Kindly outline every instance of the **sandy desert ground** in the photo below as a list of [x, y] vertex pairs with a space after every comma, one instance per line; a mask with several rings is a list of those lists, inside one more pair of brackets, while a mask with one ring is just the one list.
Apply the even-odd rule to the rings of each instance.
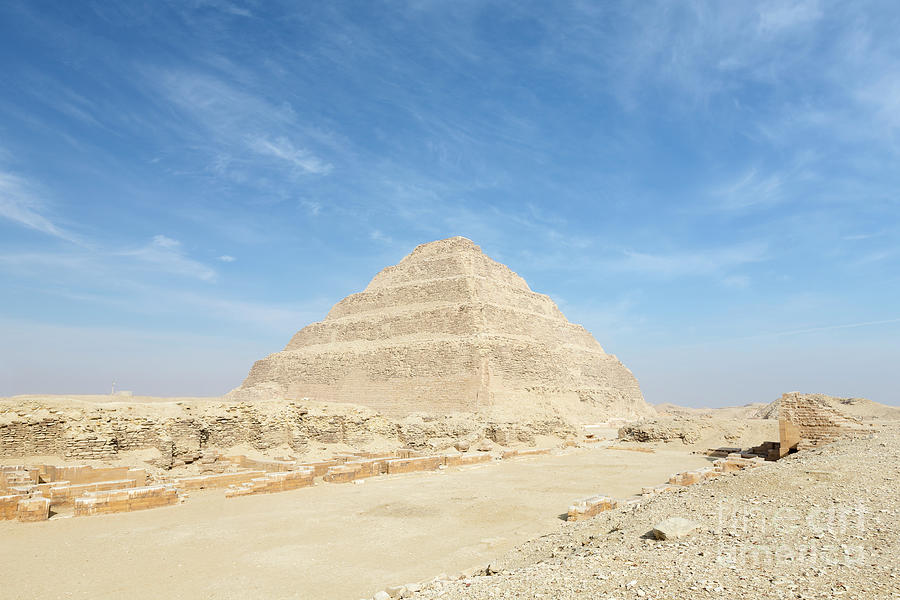
[[560, 455], [516, 459], [461, 469], [374, 478], [362, 484], [329, 484], [277, 494], [226, 499], [220, 490], [193, 492], [187, 502], [174, 507], [88, 518], [54, 518], [46, 522], [26, 525], [0, 521], [0, 561], [15, 577], [5, 578], [0, 593], [1, 598], [235, 598], [354, 599], [371, 596], [379, 589], [478, 566], [530, 539], [567, 526], [559, 517], [573, 501], [601, 492], [623, 498], [639, 492], [642, 486], [661, 483], [673, 472], [708, 465], [708, 457], [691, 454], [685, 447], [648, 453], [597, 448], [572, 450]]

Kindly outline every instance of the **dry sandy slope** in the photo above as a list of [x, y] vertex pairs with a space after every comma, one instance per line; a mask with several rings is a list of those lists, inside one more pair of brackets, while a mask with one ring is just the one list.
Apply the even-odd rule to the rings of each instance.
[[558, 455], [510, 460], [461, 470], [376, 478], [361, 484], [326, 484], [285, 493], [225, 500], [221, 491], [196, 493], [180, 506], [149, 511], [96, 517], [59, 519], [33, 524], [0, 522], [0, 563], [9, 575], [0, 586], [0, 598], [186, 598], [359, 599], [386, 586], [424, 580], [442, 572], [454, 572], [479, 565], [529, 539], [567, 526], [559, 518], [573, 501], [601, 492], [625, 498], [644, 486], [663, 482], [671, 472], [709, 465], [707, 458], [669, 449], [652, 454], [595, 448]]

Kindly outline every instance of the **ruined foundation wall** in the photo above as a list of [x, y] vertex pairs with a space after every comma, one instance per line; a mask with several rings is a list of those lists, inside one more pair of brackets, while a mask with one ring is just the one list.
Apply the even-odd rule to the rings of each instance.
[[779, 415], [780, 453], [783, 457], [792, 450], [800, 450], [817, 447], [831, 442], [843, 436], [866, 430], [860, 421], [835, 409], [833, 398], [820, 394], [805, 394], [797, 392], [782, 394], [779, 402], [778, 411]]
[[[312, 445], [341, 444], [361, 448], [370, 444], [437, 450], [451, 446], [458, 440], [474, 442], [486, 437], [504, 445], [511, 443], [533, 443], [536, 435], [555, 435], [564, 439], [575, 430], [557, 418], [519, 422], [499, 422], [464, 414], [439, 416], [415, 415], [396, 421], [381, 416], [372, 409], [345, 404], [331, 405], [290, 401], [245, 402], [216, 400], [144, 403], [74, 401], [45, 397], [40, 400], [17, 398], [0, 399], [0, 457], [57, 456], [71, 460], [113, 460], [123, 451], [157, 449], [160, 453], [159, 466], [171, 466], [195, 459], [204, 449], [248, 446], [263, 452], [286, 447], [296, 454], [304, 454]], [[92, 476], [86, 472], [61, 474], [52, 479], [66, 479], [78, 483], [135, 477], [121, 473]], [[5, 474], [0, 480], [0, 486], [6, 485]], [[259, 464], [246, 467], [260, 469]]]

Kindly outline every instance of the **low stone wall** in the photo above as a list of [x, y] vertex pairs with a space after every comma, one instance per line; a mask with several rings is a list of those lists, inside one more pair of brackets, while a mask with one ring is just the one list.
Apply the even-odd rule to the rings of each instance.
[[578, 502], [569, 507], [567, 515], [567, 521], [576, 521], [586, 519], [605, 511], [617, 508], [620, 504], [618, 500], [607, 496], [598, 495]]
[[177, 488], [187, 490], [222, 488], [226, 488], [232, 485], [238, 485], [249, 482], [252, 479], [264, 476], [267, 472], [259, 470], [254, 471], [245, 471], [178, 478], [174, 480], [174, 484]]
[[226, 490], [225, 494], [227, 498], [264, 493], [274, 493], [312, 486], [314, 482], [314, 475], [312, 469], [294, 471], [267, 473], [262, 477], [255, 478], [250, 481], [240, 485], [232, 485]]
[[45, 521], [49, 518], [50, 504], [50, 500], [41, 496], [35, 496], [31, 497], [23, 498], [17, 503], [17, 511], [16, 518], [22, 522], [28, 522]]
[[72, 505], [77, 498], [84, 495], [89, 492], [125, 489], [140, 487], [137, 480], [133, 479], [120, 480], [70, 485], [63, 484], [62, 482], [50, 484], [46, 494], [50, 501], [52, 507], [59, 507]]
[[177, 491], [174, 487], [167, 485], [159, 485], [120, 490], [87, 492], [84, 496], [75, 499], [75, 516], [87, 516], [125, 512], [161, 507], [177, 504], [179, 500]]
[[523, 449], [507, 450], [502, 452], [501, 458], [505, 460], [513, 458], [520, 457], [551, 454], [551, 449], [547, 448], [529, 448], [527, 449]]
[[24, 496], [20, 494], [12, 494], [8, 495], [0, 496], [0, 520], [11, 520], [16, 518], [17, 512], [17, 507], [19, 502]]
[[361, 469], [361, 465], [354, 465], [341, 465], [330, 467], [324, 477], [324, 481], [332, 483], [348, 483], [354, 481], [357, 477]]
[[262, 460], [252, 459], [243, 455], [227, 456], [223, 458], [241, 468], [246, 469], [260, 470], [267, 472], [282, 472], [292, 470], [296, 468], [296, 463], [292, 461]]
[[393, 459], [386, 461], [388, 474], [394, 474], [407, 473], [421, 471], [434, 470], [443, 464], [443, 457], [439, 456], [425, 456], [425, 457]]
[[297, 466], [304, 468], [309, 468], [313, 469], [315, 477], [320, 477], [325, 475], [331, 467], [340, 465], [344, 463], [346, 459], [333, 459], [323, 461], [300, 463]]
[[39, 476], [36, 470], [31, 470], [23, 465], [18, 465], [14, 466], [6, 466], [0, 467], [0, 493], [13, 487], [35, 484], [39, 482]]
[[88, 465], [68, 465], [64, 466], [50, 465], [41, 465], [37, 468], [41, 482], [51, 482], [66, 481], [73, 485], [121, 480], [134, 480], [137, 486], [144, 486], [146, 482], [146, 470], [127, 467], [95, 467]]
[[490, 454], [484, 453], [477, 454], [468, 454], [448, 455], [444, 456], [444, 464], [449, 467], [455, 467], [488, 462], [494, 459]]

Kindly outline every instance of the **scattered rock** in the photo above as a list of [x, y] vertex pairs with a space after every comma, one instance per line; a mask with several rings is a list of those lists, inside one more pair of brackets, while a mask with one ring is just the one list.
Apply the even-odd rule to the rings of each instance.
[[688, 536], [700, 527], [699, 523], [680, 517], [675, 517], [665, 520], [657, 524], [654, 528], [652, 532], [654, 536], [657, 540], [670, 540], [677, 539]]

